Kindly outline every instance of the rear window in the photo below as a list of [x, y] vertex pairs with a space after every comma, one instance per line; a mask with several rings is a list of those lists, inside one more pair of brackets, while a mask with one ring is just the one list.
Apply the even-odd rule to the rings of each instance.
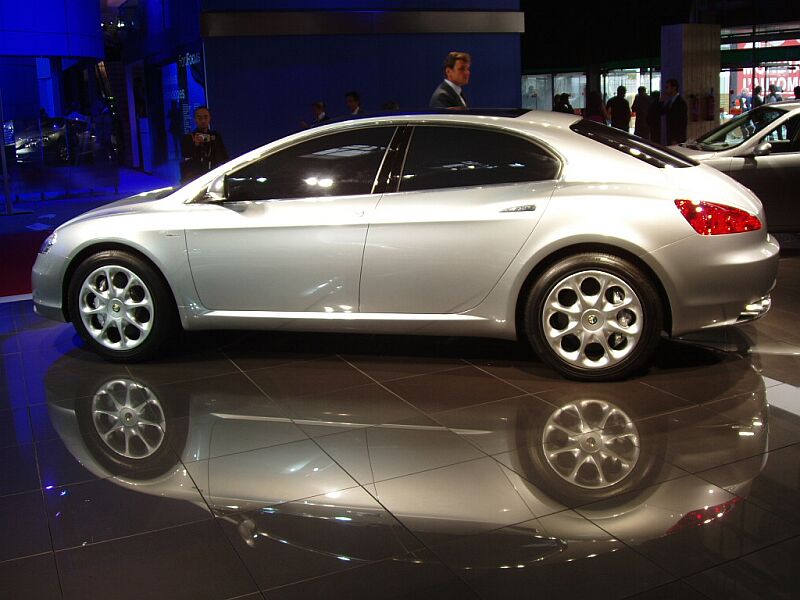
[[679, 168], [697, 166], [698, 162], [670, 149], [630, 134], [621, 130], [584, 119], [572, 125], [571, 129], [577, 133], [585, 136], [613, 149], [631, 156], [658, 168], [672, 167]]

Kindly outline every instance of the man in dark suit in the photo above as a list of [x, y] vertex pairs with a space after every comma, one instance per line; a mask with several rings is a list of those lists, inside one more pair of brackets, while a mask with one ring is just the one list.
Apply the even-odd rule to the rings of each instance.
[[186, 183], [228, 161], [228, 155], [220, 132], [210, 128], [211, 118], [209, 108], [200, 105], [195, 111], [194, 115], [196, 127], [191, 133], [183, 135], [182, 142], [183, 160], [180, 167], [181, 171], [181, 183]]
[[432, 95], [429, 104], [429, 108], [466, 109], [467, 103], [462, 91], [463, 87], [469, 83], [471, 58], [468, 53], [458, 52], [450, 52], [444, 60], [444, 80], [436, 89]]
[[351, 115], [357, 116], [359, 115], [363, 115], [364, 111], [361, 106], [360, 98], [360, 94], [356, 91], [350, 91], [345, 94], [345, 102], [347, 109]]
[[661, 119], [661, 141], [663, 145], [671, 145], [685, 142], [687, 138], [688, 112], [688, 106], [679, 93], [679, 85], [676, 79], [668, 79], [665, 84], [664, 91], [662, 95], [663, 101], [660, 107]]

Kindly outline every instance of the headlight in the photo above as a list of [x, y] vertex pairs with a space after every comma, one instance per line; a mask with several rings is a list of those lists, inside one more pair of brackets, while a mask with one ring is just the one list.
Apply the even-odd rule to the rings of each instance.
[[53, 232], [44, 240], [39, 250], [39, 254], [47, 254], [51, 248], [55, 243], [57, 239], [57, 233]]

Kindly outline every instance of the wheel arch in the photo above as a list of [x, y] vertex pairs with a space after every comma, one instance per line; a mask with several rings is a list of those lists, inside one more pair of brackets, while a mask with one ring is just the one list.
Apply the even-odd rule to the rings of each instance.
[[668, 332], [672, 331], [672, 311], [669, 297], [661, 280], [654, 270], [638, 256], [628, 250], [611, 244], [595, 243], [575, 243], [555, 250], [536, 263], [530, 271], [524, 281], [517, 296], [514, 315], [516, 332], [519, 339], [528, 339], [524, 326], [524, 312], [528, 294], [539, 276], [554, 264], [561, 260], [573, 255], [590, 252], [598, 252], [617, 256], [630, 262], [643, 271], [655, 287], [663, 306], [663, 318], [662, 329]]

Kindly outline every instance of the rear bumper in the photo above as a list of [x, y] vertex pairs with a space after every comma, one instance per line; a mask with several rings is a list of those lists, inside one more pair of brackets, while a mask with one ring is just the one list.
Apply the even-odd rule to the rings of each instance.
[[694, 235], [656, 251], [652, 255], [669, 298], [672, 315], [671, 335], [675, 336], [698, 330], [747, 322], [761, 317], [770, 309], [769, 295], [776, 283], [780, 247], [775, 239], [762, 230], [748, 233], [723, 236], [706, 236]]

